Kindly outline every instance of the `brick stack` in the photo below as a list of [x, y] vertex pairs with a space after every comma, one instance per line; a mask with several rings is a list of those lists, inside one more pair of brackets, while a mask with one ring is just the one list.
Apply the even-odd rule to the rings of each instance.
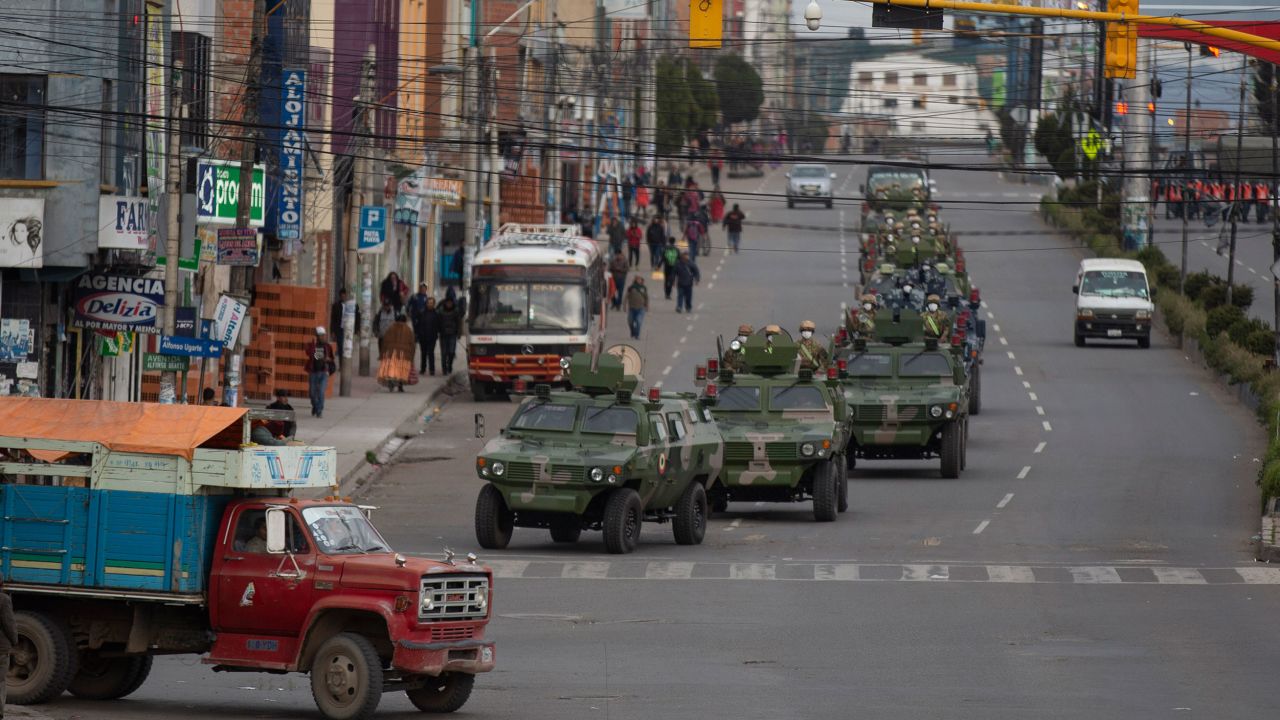
[[276, 385], [274, 376], [276, 363], [275, 342], [275, 332], [255, 332], [252, 342], [248, 345], [245, 351], [243, 382], [243, 392], [247, 398], [263, 400], [272, 399]]
[[[259, 354], [253, 380], [246, 375], [246, 382], [257, 381], [260, 385], [254, 390], [268, 398], [275, 387], [287, 390], [291, 397], [306, 397], [308, 393], [308, 380], [304, 365], [306, 344], [314, 337], [315, 326], [328, 324], [327, 293], [324, 288], [282, 285], [258, 284], [256, 288], [254, 305], [249, 312], [255, 335], [271, 335], [270, 365], [264, 365], [266, 356]], [[260, 344], [254, 343], [260, 353], [265, 353], [265, 348]], [[331, 395], [333, 389], [330, 381], [327, 395]], [[263, 387], [261, 377], [266, 377], [267, 386]], [[264, 375], [263, 371], [268, 368], [271, 372]]]
[[540, 193], [541, 181], [535, 170], [512, 177], [504, 175], [501, 179], [501, 223], [512, 222], [537, 224], [545, 221], [545, 209]]

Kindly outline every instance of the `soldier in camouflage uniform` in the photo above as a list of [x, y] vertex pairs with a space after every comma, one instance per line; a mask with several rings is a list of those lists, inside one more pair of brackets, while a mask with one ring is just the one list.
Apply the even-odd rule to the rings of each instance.
[[926, 298], [925, 312], [921, 314], [925, 337], [943, 341], [947, 340], [950, 332], [951, 320], [949, 314], [941, 309], [939, 295], [931, 294]]
[[859, 338], [869, 339], [874, 336], [877, 304], [875, 295], [867, 293], [861, 297], [861, 305], [856, 314], [855, 330]]
[[750, 324], [741, 324], [738, 329], [738, 334], [735, 339], [739, 344], [739, 350], [732, 347], [725, 349], [721, 362], [722, 367], [737, 372], [742, 372], [745, 367], [741, 350], [741, 346], [754, 331]]
[[799, 323], [800, 339], [797, 343], [797, 350], [800, 361], [800, 367], [817, 372], [824, 371], [830, 361], [828, 350], [813, 337], [816, 326], [812, 320], [806, 320]]

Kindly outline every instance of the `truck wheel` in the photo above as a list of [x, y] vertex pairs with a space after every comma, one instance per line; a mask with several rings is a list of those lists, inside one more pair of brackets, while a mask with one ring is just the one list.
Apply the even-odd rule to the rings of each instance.
[[20, 640], [11, 648], [8, 675], [8, 701], [24, 705], [44, 703], [62, 694], [67, 688], [77, 669], [76, 657], [69, 631], [61, 621], [43, 613], [28, 611], [15, 612], [15, 627]]
[[579, 540], [582, 530], [581, 521], [576, 517], [555, 521], [550, 525], [550, 533], [553, 541], [557, 543], [575, 543]]
[[467, 702], [474, 686], [475, 675], [461, 673], [446, 673], [437, 677], [428, 677], [425, 685], [419, 688], [408, 690], [407, 695], [410, 701], [422, 712], [435, 713], [449, 713], [458, 710]]
[[80, 653], [78, 670], [68, 686], [68, 691], [77, 697], [90, 700], [112, 700], [124, 697], [138, 689], [151, 670], [152, 657], [148, 656], [103, 657], [97, 651], [87, 650]]
[[603, 525], [603, 535], [608, 552], [614, 554], [626, 554], [634, 551], [638, 544], [643, 517], [643, 508], [639, 495], [631, 488], [622, 488], [613, 492], [606, 503]]
[[486, 401], [488, 397], [488, 391], [486, 383], [482, 381], [471, 380], [470, 384], [470, 388], [474, 402], [480, 403]]
[[310, 678], [314, 701], [323, 716], [329, 720], [354, 720], [372, 717], [380, 700], [383, 689], [383, 664], [371, 642], [363, 636], [353, 633], [340, 633], [328, 639], [319, 649], [310, 671]]
[[1139, 348], [1144, 349], [1149, 349], [1151, 345], [1151, 341], [1149, 336], [1146, 336], [1137, 338], [1137, 344]]
[[981, 408], [981, 372], [980, 367], [975, 363], [973, 367], [973, 373], [970, 386], [969, 409], [968, 411], [970, 415], [976, 415], [980, 414]]
[[838, 479], [838, 472], [834, 463], [829, 461], [823, 463], [815, 468], [812, 482], [813, 508], [815, 520], [821, 522], [828, 522], [833, 521], [837, 518], [839, 500]]
[[839, 472], [837, 481], [838, 491], [838, 512], [843, 513], [847, 511], [849, 506], [848, 497], [848, 467], [846, 463], [843, 459], [832, 459]]
[[964, 427], [961, 440], [961, 456], [960, 468], [963, 472], [967, 467], [967, 446], [969, 434], [968, 419], [964, 421]]
[[691, 481], [676, 503], [673, 531], [676, 542], [681, 545], [698, 545], [704, 540], [708, 515], [708, 502], [705, 490], [699, 481]]
[[717, 490], [713, 490], [710, 496], [711, 510], [712, 514], [724, 513], [727, 512], [729, 502], [726, 494], [721, 485]]
[[961, 457], [963, 450], [963, 431], [958, 421], [954, 421], [943, 427], [941, 442], [941, 471], [942, 477], [950, 479], [958, 478], [961, 470]]
[[1079, 333], [1077, 331], [1074, 335], [1074, 342], [1076, 347], [1085, 347], [1086, 343], [1085, 337]]
[[490, 482], [481, 488], [476, 504], [475, 517], [475, 529], [478, 542], [484, 549], [505, 549], [511, 540], [513, 529], [513, 515], [507, 507], [500, 491]]

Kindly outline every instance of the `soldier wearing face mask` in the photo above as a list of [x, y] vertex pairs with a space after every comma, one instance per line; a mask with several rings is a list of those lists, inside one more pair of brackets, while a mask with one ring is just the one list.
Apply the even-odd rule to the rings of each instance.
[[861, 296], [861, 304], [856, 315], [856, 331], [861, 338], [868, 339], [873, 336], [875, 329], [875, 323], [877, 307], [876, 298], [874, 295], [868, 293]]
[[816, 326], [813, 321], [806, 320], [801, 322], [799, 326], [800, 336], [797, 347], [801, 368], [817, 372], [825, 369], [829, 362], [829, 355], [827, 349], [813, 337]]
[[931, 293], [926, 300], [925, 311], [921, 316], [925, 337], [943, 341], [947, 340], [950, 332], [951, 320], [949, 314], [941, 309], [939, 296]]
[[[722, 367], [737, 372], [743, 372], [745, 365], [743, 359], [743, 355], [740, 349], [747, 339], [753, 332], [752, 326], [748, 324], [741, 324], [738, 329], [738, 334], [735, 339], [731, 342], [730, 347], [725, 350], [721, 361]], [[733, 342], [737, 343], [739, 349], [734, 349]]]

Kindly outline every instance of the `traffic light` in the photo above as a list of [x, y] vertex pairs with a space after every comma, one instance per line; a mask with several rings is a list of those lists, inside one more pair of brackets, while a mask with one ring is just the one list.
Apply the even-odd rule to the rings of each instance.
[[1147, 109], [1150, 114], [1154, 115], [1156, 112], [1156, 105], [1154, 101], [1149, 101], [1147, 104]]
[[[1137, 50], [1137, 27], [1134, 23], [1109, 21], [1105, 23], [1106, 29], [1105, 56], [1105, 77], [1131, 79], [1136, 78]], [[1107, 12], [1131, 15], [1139, 14], [1139, 0], [1108, 0]]]
[[1123, 116], [1128, 114], [1128, 103], [1122, 100], [1115, 103], [1115, 114], [1119, 116]]
[[1205, 56], [1220, 57], [1221, 51], [1218, 47], [1206, 45], [1200, 45], [1200, 55]]

